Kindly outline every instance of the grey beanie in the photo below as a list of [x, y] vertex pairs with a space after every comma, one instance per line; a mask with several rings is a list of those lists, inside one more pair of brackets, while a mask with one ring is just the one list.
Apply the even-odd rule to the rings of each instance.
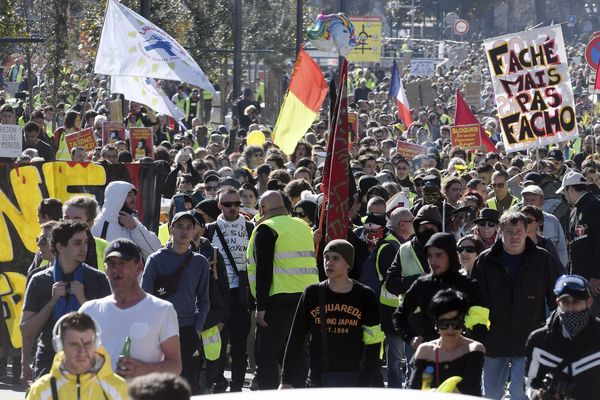
[[354, 259], [355, 251], [353, 245], [347, 241], [343, 239], [336, 239], [329, 242], [326, 246], [324, 250], [323, 255], [329, 251], [335, 252], [341, 255], [349, 265], [351, 270], [354, 263]]

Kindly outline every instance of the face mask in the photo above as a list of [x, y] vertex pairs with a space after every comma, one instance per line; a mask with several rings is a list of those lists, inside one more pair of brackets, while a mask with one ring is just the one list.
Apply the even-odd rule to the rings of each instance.
[[425, 230], [420, 232], [416, 232], [415, 234], [418, 240], [419, 240], [424, 246], [434, 233], [438, 233], [434, 230], [432, 229], [427, 229]]
[[366, 227], [364, 229], [364, 237], [366, 242], [368, 246], [375, 246], [379, 240], [383, 237], [383, 227], [373, 224], [368, 224], [372, 226]]
[[571, 337], [574, 337], [583, 331], [583, 330], [589, 323], [591, 314], [591, 310], [587, 309], [580, 312], [564, 312], [558, 309], [558, 314], [565, 328]]

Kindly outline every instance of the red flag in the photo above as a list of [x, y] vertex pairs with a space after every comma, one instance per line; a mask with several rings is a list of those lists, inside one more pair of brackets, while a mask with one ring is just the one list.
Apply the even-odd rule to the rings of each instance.
[[600, 90], [600, 57], [597, 65], [595, 78], [594, 87], [595, 90]]
[[481, 143], [486, 147], [488, 152], [495, 152], [496, 148], [476, 117], [471, 110], [461, 95], [459, 89], [456, 92], [456, 106], [454, 120], [454, 125], [467, 125], [478, 124], [480, 127], [480, 131]]
[[335, 239], [346, 239], [349, 222], [348, 216], [349, 204], [349, 161], [348, 140], [349, 136], [347, 106], [347, 62], [344, 58], [340, 74], [340, 84], [334, 112], [335, 127], [329, 138], [322, 182], [324, 195], [325, 219], [321, 218], [322, 230], [325, 235], [325, 243]]

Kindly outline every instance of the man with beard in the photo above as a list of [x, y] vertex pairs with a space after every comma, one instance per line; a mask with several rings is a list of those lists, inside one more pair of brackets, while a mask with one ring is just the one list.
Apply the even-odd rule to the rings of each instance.
[[[422, 275], [431, 272], [427, 259], [424, 247], [430, 238], [436, 233], [442, 231], [442, 219], [438, 208], [430, 203], [420, 208], [413, 222], [415, 234], [412, 239], [402, 244], [399, 249], [392, 264], [387, 272], [387, 277], [384, 284], [385, 290], [393, 295], [399, 296], [401, 300], [413, 283]], [[414, 349], [409, 343], [405, 343], [406, 360], [410, 360], [415, 351], [416, 345]]]
[[161, 244], [155, 233], [150, 231], [134, 216], [135, 210], [135, 197], [137, 193], [135, 186], [130, 183], [122, 181], [113, 181], [106, 187], [104, 197], [105, 201], [101, 212], [96, 219], [91, 231], [92, 235], [110, 241], [123, 238], [131, 240], [141, 249], [144, 260], [153, 252], [161, 248]]
[[30, 120], [23, 128], [23, 150], [30, 148], [36, 149], [39, 156], [43, 158], [46, 161], [52, 161], [56, 158], [53, 149], [47, 143], [43, 142], [40, 138], [40, 126], [34, 122]]

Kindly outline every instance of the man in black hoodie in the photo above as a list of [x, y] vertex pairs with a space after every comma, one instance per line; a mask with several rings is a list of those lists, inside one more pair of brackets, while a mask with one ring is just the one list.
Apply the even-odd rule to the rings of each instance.
[[[462, 292], [466, 295], [470, 307], [478, 306], [481, 298], [479, 284], [473, 279], [461, 273], [455, 238], [451, 233], [435, 233], [427, 242], [424, 248], [430, 269], [429, 273], [422, 275], [413, 283], [404, 296], [402, 302], [394, 314], [393, 319], [395, 328], [399, 331], [407, 345], [407, 360], [410, 353], [414, 353], [419, 344], [436, 339], [438, 336], [433, 319], [427, 313], [431, 300], [439, 290], [453, 288]], [[479, 341], [485, 334], [485, 325], [480, 325], [482, 321], [470, 322], [467, 317], [464, 322], [468, 329], [474, 329], [474, 338]]]

